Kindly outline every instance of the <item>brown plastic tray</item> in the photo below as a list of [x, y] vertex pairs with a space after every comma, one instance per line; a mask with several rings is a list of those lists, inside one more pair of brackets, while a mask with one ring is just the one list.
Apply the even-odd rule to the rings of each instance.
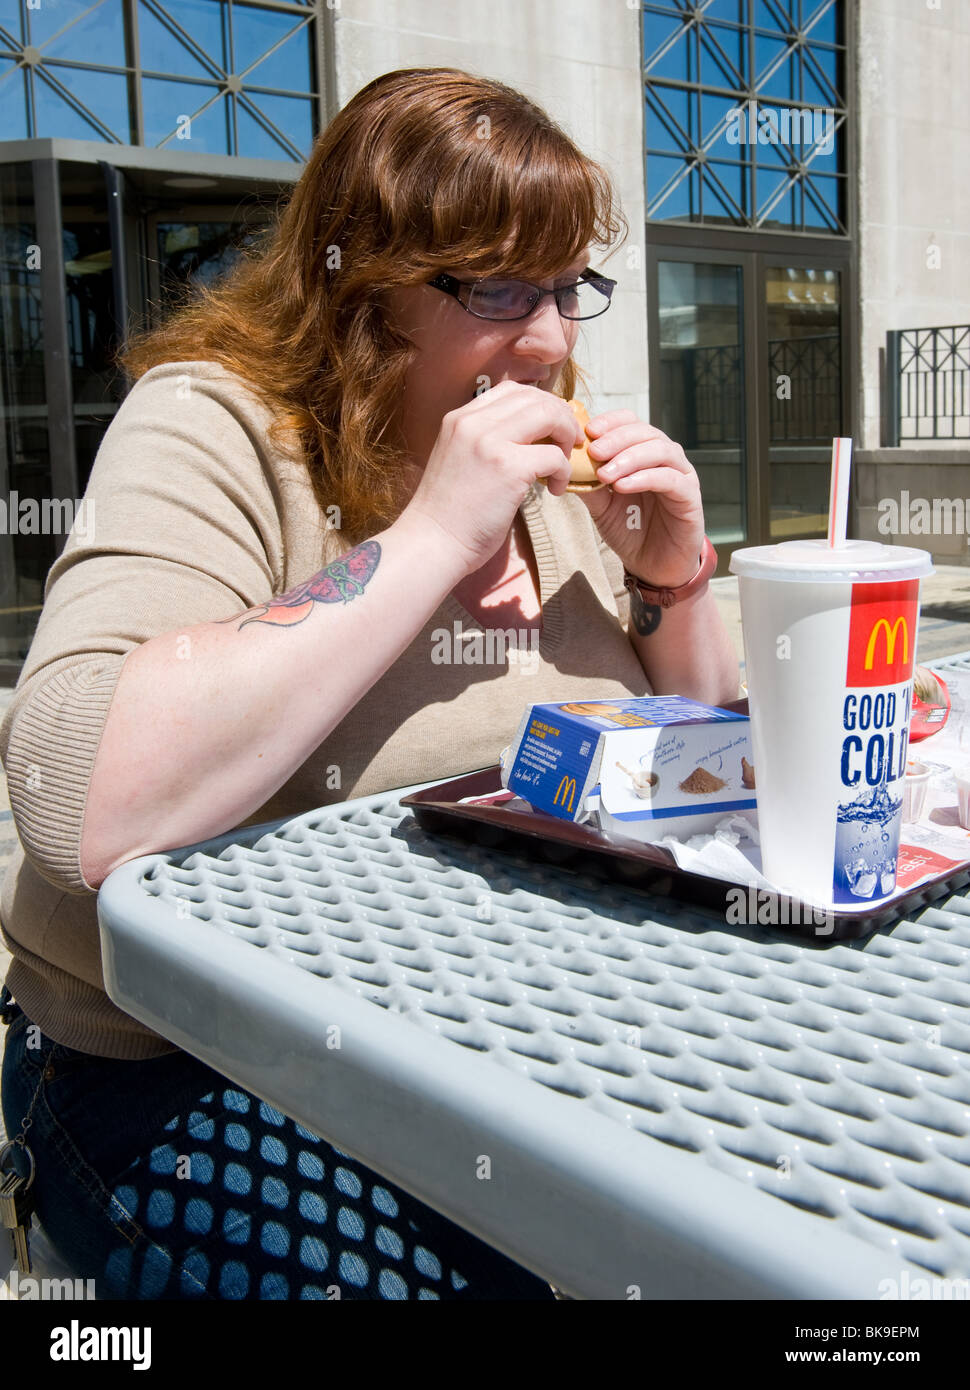
[[[632, 840], [610, 839], [594, 829], [546, 815], [519, 802], [515, 810], [499, 804], [458, 805], [463, 798], [504, 792], [499, 765], [495, 765], [408, 795], [400, 801], [428, 832], [450, 835], [547, 862], [578, 873], [587, 872], [605, 880], [709, 910], [726, 922], [729, 892], [739, 886], [732, 882], [681, 869], [665, 847]], [[796, 899], [760, 890], [758, 904], [774, 904], [774, 921], [769, 929], [809, 937], [822, 946], [838, 940], [859, 938], [899, 920], [970, 883], [969, 861], [922, 883], [870, 911], [844, 912], [832, 911], [822, 930], [811, 922], [810, 909]], [[746, 700], [725, 707], [747, 713]]]

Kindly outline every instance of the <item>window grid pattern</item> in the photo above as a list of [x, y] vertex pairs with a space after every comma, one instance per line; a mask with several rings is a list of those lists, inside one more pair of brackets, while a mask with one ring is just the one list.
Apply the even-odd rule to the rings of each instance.
[[649, 0], [641, 5], [645, 105], [647, 216], [654, 220], [847, 236], [844, 0]]
[[254, 158], [305, 161], [321, 123], [321, 101], [315, 58], [322, 0], [134, 0], [61, 0], [57, 7], [21, 8], [18, 16], [0, 22], [0, 112], [6, 139], [54, 136]]

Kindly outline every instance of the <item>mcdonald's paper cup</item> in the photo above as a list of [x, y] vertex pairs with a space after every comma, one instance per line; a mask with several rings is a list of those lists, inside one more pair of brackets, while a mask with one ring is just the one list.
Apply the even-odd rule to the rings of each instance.
[[846, 912], [882, 901], [894, 893], [910, 719], [921, 579], [934, 571], [928, 552], [851, 539], [836, 548], [814, 539], [736, 550], [729, 568], [738, 575], [763, 873], [777, 888], [819, 906]]

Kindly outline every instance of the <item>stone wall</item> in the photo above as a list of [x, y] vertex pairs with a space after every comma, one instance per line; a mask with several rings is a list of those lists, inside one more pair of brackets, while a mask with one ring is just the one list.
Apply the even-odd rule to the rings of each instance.
[[[861, 447], [874, 450], [881, 445], [879, 357], [887, 330], [970, 324], [970, 2], [966, 0], [859, 0], [857, 88], [859, 147], [858, 213], [859, 239]], [[918, 450], [953, 451], [954, 444], [920, 440]]]
[[855, 501], [854, 524], [850, 533], [856, 537], [929, 550], [938, 563], [970, 566], [970, 447], [947, 451], [914, 448], [884, 449], [857, 453], [853, 459]]

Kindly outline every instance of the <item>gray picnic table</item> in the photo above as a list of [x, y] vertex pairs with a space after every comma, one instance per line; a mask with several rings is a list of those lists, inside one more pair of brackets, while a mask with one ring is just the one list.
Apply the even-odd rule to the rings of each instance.
[[[970, 1290], [970, 900], [960, 891], [861, 939], [826, 943], [759, 926], [729, 926], [711, 914], [511, 852], [425, 832], [399, 801], [410, 788], [351, 801], [129, 862], [110, 874], [97, 898], [107, 989], [120, 1008], [576, 1298], [879, 1299], [915, 1286]], [[970, 652], [933, 667], [970, 672]]]

